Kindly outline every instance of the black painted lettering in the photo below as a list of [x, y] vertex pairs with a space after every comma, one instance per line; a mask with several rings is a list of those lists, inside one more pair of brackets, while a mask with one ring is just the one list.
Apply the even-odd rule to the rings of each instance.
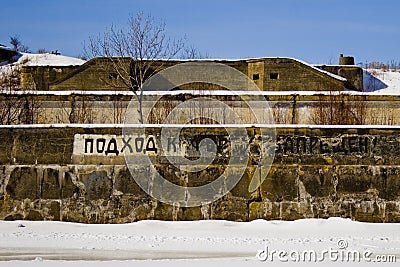
[[100, 138], [96, 140], [96, 145], [97, 153], [103, 153], [105, 148], [106, 140], [107, 139], [101, 138]]
[[221, 151], [225, 148], [228, 143], [228, 139], [224, 137], [222, 137], [222, 138], [218, 140], [218, 148], [216, 148], [220, 151]]
[[323, 154], [329, 153], [329, 147], [327, 143], [326, 143], [322, 140], [320, 140], [320, 153]]
[[123, 144], [123, 146], [121, 150], [121, 153], [124, 152], [125, 148], [128, 148], [130, 153], [133, 153], [133, 149], [130, 143], [132, 138], [128, 138], [126, 141], [125, 138], [122, 138]]
[[150, 152], [148, 151], [152, 151], [156, 153], [157, 153], [157, 150], [155, 142], [153, 137], [149, 137], [148, 142], [147, 140], [146, 151]]
[[[93, 145], [94, 147], [93, 143], [95, 141], [91, 138], [87, 138], [89, 139], [85, 139], [85, 153], [93, 153]], [[88, 152], [88, 144], [90, 144], [90, 152]]]
[[114, 139], [116, 138], [112, 138], [109, 142], [107, 148], [107, 150], [105, 152], [106, 155], [111, 154], [116, 154], [117, 157], [119, 154], [119, 153], [116, 140]]
[[282, 142], [284, 139], [284, 137], [282, 136], [277, 136], [276, 141], [276, 148], [275, 153], [283, 153], [283, 147]]
[[332, 144], [332, 149], [333, 153], [335, 153], [344, 152], [345, 150], [344, 142], [343, 138], [340, 138], [338, 142], [337, 140], [337, 144], [336, 142]]
[[377, 144], [378, 138], [376, 137], [374, 137], [372, 142], [373, 148], [374, 150]]
[[316, 137], [311, 137], [310, 140], [310, 153], [312, 154], [319, 141], [320, 140]]
[[138, 153], [142, 151], [143, 150], [144, 142], [144, 138], [142, 137], [138, 137], [136, 138], [135, 139], [135, 144], [136, 152], [138, 152]]
[[199, 140], [195, 139], [192, 139], [191, 142], [191, 146], [196, 150], [194, 151], [199, 151]]
[[171, 145], [173, 148], [173, 152], [177, 152], [177, 148], [176, 139], [175, 137], [168, 137], [168, 143], [167, 150], [169, 153], [171, 149]]
[[360, 137], [359, 140], [359, 149], [361, 153], [368, 153], [368, 141], [369, 141], [368, 137]]
[[285, 141], [285, 152], [288, 153], [286, 152], [294, 153], [294, 146], [293, 142], [294, 143], [292, 138], [291, 137], [287, 137]]
[[349, 153], [350, 153], [349, 141], [349, 137], [343, 137], [342, 140], [342, 148], [343, 152], [347, 155]]
[[357, 139], [359, 139], [355, 136], [352, 136], [348, 138], [348, 142], [349, 148], [350, 153], [354, 153], [359, 151], [358, 147], [357, 146]]
[[298, 137], [297, 139], [297, 143], [296, 145], [297, 149], [297, 153], [302, 154], [306, 154], [307, 152], [307, 147], [306, 149], [307, 142], [307, 138], [305, 137]]

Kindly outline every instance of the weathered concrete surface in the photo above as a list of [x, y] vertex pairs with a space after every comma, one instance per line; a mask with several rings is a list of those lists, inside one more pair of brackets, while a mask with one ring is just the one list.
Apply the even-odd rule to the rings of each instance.
[[[349, 80], [340, 79], [321, 71], [310, 65], [295, 59], [289, 58], [256, 58], [258, 59], [238, 60], [214, 60], [209, 62], [225, 64], [240, 71], [254, 81], [261, 90], [270, 91], [306, 91], [341, 90], [350, 85], [350, 88], [362, 91], [363, 85], [362, 81], [363, 77], [361, 68], [354, 66], [341, 66], [339, 73], [336, 69], [326, 69], [342, 76]], [[38, 90], [129, 90], [126, 85], [118, 81], [116, 72], [110, 60], [106, 58], [94, 58], [80, 66], [58, 67], [27, 66], [22, 68], [21, 80], [23, 85], [28, 83], [34, 81]], [[188, 61], [167, 60], [169, 61], [157, 61], [152, 63], [152, 67], [158, 71]], [[120, 58], [119, 63], [129, 69], [132, 59], [128, 58]], [[359, 71], [346, 71], [351, 68], [361, 70]]]
[[[350, 111], [356, 114], [347, 115], [351, 118], [363, 119], [350, 121], [347, 123], [354, 124], [387, 125], [400, 125], [400, 95], [350, 95], [345, 92], [334, 96], [327, 92], [321, 95], [317, 93], [313, 95], [289, 94], [266, 94], [261, 100], [267, 100], [271, 111], [277, 124], [329, 124], [333, 122], [317, 119], [321, 112], [331, 112], [330, 105], [334, 106], [337, 112], [342, 111]], [[34, 110], [35, 123], [44, 124], [67, 123], [91, 123], [95, 124], [123, 123], [128, 105], [134, 97], [133, 92], [113, 91], [104, 92], [80, 91], [63, 92], [63, 93], [48, 91], [36, 92], [32, 94], [28, 91], [17, 96], [21, 104], [26, 98], [38, 105]], [[176, 91], [171, 95], [161, 96], [154, 92], [148, 92], [143, 97], [143, 109], [145, 113], [152, 111], [147, 123], [164, 124], [167, 115], [177, 106], [198, 97], [208, 97], [225, 103], [228, 107], [219, 109], [212, 106], [201, 109], [183, 109], [184, 112], [215, 111], [215, 117], [221, 123], [232, 121], [232, 117], [227, 116], [229, 107], [233, 109], [244, 124], [257, 123], [249, 113], [265, 114], [264, 109], [257, 106], [261, 96], [250, 93], [237, 95], [233, 92], [227, 91], [223, 94], [212, 95], [209, 90], [205, 90], [203, 94]], [[0, 102], [15, 101], [16, 95], [0, 92]], [[186, 123], [182, 118], [175, 116], [176, 123]], [[252, 111], [243, 101], [253, 105]], [[18, 125], [18, 119], [14, 122]], [[153, 108], [154, 103], [158, 104]]]
[[[290, 220], [302, 218], [327, 218], [332, 216], [347, 217], [356, 220], [372, 222], [400, 222], [400, 128], [376, 129], [358, 128], [348, 129], [326, 128], [276, 128], [277, 141], [274, 163], [265, 181], [255, 192], [249, 192], [248, 187], [256, 167], [256, 151], [252, 150], [249, 163], [241, 180], [226, 196], [211, 204], [190, 208], [176, 207], [156, 201], [146, 194], [136, 183], [125, 164], [121, 151], [121, 128], [39, 127], [2, 127], [0, 131], [0, 161], [2, 169], [0, 173], [0, 219], [7, 220], [25, 219], [30, 220], [56, 220], [91, 223], [121, 223], [147, 219], [176, 220], [223, 219], [237, 221], [246, 221], [260, 218]], [[203, 171], [186, 173], [168, 163], [159, 146], [160, 128], [152, 128], [147, 131], [142, 148], [154, 146], [149, 139], [154, 138], [157, 150], [148, 152], [156, 169], [171, 182], [187, 186], [196, 186], [206, 184], [215, 179], [224, 171], [226, 162], [227, 132], [222, 128], [206, 128], [184, 129], [176, 146], [171, 145], [170, 150], [186, 148], [195, 158], [195, 148], [200, 140], [200, 132], [217, 142], [217, 157], [211, 165]], [[151, 177], [149, 166], [134, 166], [136, 176]], [[85, 138], [93, 139], [93, 152], [90, 151], [89, 140], [86, 148], [76, 144], [79, 136], [85, 145]], [[134, 155], [143, 155], [143, 151], [137, 152], [134, 138], [131, 143]], [[247, 129], [251, 141], [258, 129]], [[98, 146], [96, 139], [104, 140], [105, 148], [100, 141]]]

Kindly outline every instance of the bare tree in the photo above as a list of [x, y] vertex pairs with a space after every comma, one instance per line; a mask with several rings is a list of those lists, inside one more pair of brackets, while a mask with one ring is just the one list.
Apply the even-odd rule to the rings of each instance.
[[0, 76], [0, 88], [1, 92], [0, 103], [0, 124], [4, 124], [8, 125], [15, 124], [32, 124], [38, 122], [40, 114], [41, 103], [37, 100], [32, 92], [36, 89], [34, 83], [27, 83], [23, 89], [21, 85], [21, 72], [19, 66], [9, 65], [7, 69]]
[[93, 108], [94, 102], [89, 100], [89, 99], [90, 98], [83, 93], [81, 95], [72, 97], [71, 101], [70, 102], [70, 112], [68, 118], [70, 123], [89, 123], [89, 124], [94, 122], [94, 113]]
[[27, 53], [30, 52], [28, 47], [22, 43], [19, 36], [17, 35], [13, 35], [15, 36], [10, 36], [10, 43], [12, 46], [14, 51], [19, 52]]
[[50, 52], [46, 49], [44, 48], [39, 48], [37, 51], [38, 54], [45, 54]]
[[290, 112], [291, 109], [291, 105], [286, 103], [282, 103], [278, 102], [272, 108], [273, 115], [274, 117], [275, 123], [280, 124], [288, 124], [292, 123], [292, 113], [294, 112]]
[[366, 118], [366, 100], [365, 96], [357, 96], [345, 94], [344, 93], [334, 94], [330, 91], [330, 95], [319, 95], [319, 99], [316, 103], [314, 111], [311, 115], [311, 119], [312, 123], [316, 124], [325, 125], [360, 125], [365, 124]]
[[155, 73], [161, 70], [165, 61], [160, 61], [160, 59], [170, 59], [174, 57], [181, 51], [184, 46], [182, 40], [175, 40], [167, 37], [166, 32], [165, 23], [157, 23], [151, 15], [144, 16], [143, 13], [139, 13], [135, 16], [130, 16], [126, 29], [118, 29], [113, 26], [103, 34], [96, 37], [90, 37], [87, 45], [85, 45], [84, 52], [87, 58], [100, 57], [106, 57], [111, 63], [114, 73], [112, 78], [109, 82], [114, 81], [127, 87], [135, 94], [139, 104], [138, 108], [140, 123], [143, 123], [143, 113], [142, 108], [143, 92], [142, 88], [145, 80]]
[[191, 45], [187, 46], [185, 46], [182, 50], [180, 56], [181, 59], [198, 59], [209, 58], [208, 54], [202, 54], [195, 46]]
[[9, 69], [0, 76], [0, 88], [2, 92], [0, 103], [0, 124], [10, 125], [13, 124], [18, 123], [18, 119], [23, 102], [21, 101], [19, 96], [16, 94], [19, 89], [20, 79], [20, 73], [16, 67], [10, 66]]
[[121, 101], [120, 97], [116, 92], [115, 96], [112, 97], [112, 103], [113, 113], [112, 111], [113, 119], [113, 123], [117, 123], [116, 124], [125, 122], [124, 121], [124, 117], [125, 113], [126, 105], [123, 101]]
[[38, 123], [39, 119], [41, 115], [39, 111], [42, 105], [39, 101], [37, 101], [34, 95], [30, 93], [27, 93], [21, 100], [22, 106], [20, 107], [20, 111], [18, 117], [18, 123], [21, 124], [33, 124]]
[[154, 106], [150, 112], [148, 120], [148, 123], [155, 124], [160, 124], [165, 123], [166, 118], [179, 102], [172, 97], [170, 96], [163, 96]]

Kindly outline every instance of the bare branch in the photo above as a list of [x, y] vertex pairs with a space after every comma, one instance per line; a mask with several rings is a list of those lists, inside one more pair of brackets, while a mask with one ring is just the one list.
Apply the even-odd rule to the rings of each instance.
[[95, 37], [90, 37], [87, 46], [85, 44], [84, 53], [87, 58], [100, 57], [107, 57], [118, 77], [118, 82], [122, 83], [134, 93], [138, 99], [140, 108], [139, 109], [141, 122], [143, 122], [141, 106], [143, 94], [142, 87], [146, 79], [163, 68], [163, 63], [160, 59], [167, 60], [176, 56], [184, 47], [182, 40], [174, 40], [167, 37], [165, 23], [161, 22], [157, 22], [149, 15], [145, 16], [142, 12], [135, 16], [131, 16], [128, 20], [127, 27], [123, 29], [119, 29], [112, 25], [103, 35], [99, 35]]

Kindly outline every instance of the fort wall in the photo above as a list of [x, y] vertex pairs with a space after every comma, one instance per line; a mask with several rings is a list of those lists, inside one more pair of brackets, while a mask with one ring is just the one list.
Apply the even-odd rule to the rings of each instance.
[[[239, 60], [235, 61], [223, 60], [210, 60], [210, 62], [225, 64], [242, 72], [255, 82], [260, 89], [264, 91], [339, 91], [347, 87], [358, 91], [362, 91], [363, 85], [362, 69], [356, 66], [342, 66], [338, 69], [332, 68], [326, 68], [327, 71], [336, 74], [345, 78], [349, 78], [347, 82], [320, 70], [310, 65], [295, 59], [287, 58], [261, 58], [259, 59]], [[119, 91], [129, 91], [127, 85], [122, 82], [122, 79], [118, 80], [118, 75], [113, 67], [113, 63], [107, 58], [95, 58], [80, 66], [61, 67], [41, 66], [22, 67], [22, 83], [26, 84], [33, 81], [36, 85], [36, 90], [76, 90], [89, 91], [93, 90], [102, 91], [106, 90]], [[153, 67], [158, 71], [177, 64], [189, 61], [167, 60], [169, 61], [158, 61], [154, 62]], [[119, 64], [129, 73], [130, 58], [123, 58]], [[151, 68], [148, 74], [153, 74]]]
[[[310, 95], [302, 95], [294, 94], [290, 95], [268, 94], [264, 95], [264, 99], [268, 101], [270, 109], [277, 124], [324, 124], [315, 120], [314, 116], [322, 109], [328, 111], [332, 105], [348, 108], [363, 118], [363, 124], [378, 125], [400, 125], [400, 96], [372, 95], [341, 95], [319, 94]], [[35, 116], [35, 123], [75, 123], [79, 122], [92, 123], [123, 123], [125, 111], [130, 102], [134, 97], [133, 93], [125, 92], [87, 92], [78, 91], [72, 92], [60, 92], [49, 91], [19, 94], [19, 98], [25, 97], [36, 103]], [[235, 111], [244, 123], [254, 123], [249, 119], [251, 111], [244, 101], [255, 104], [259, 97], [244, 92], [240, 95], [228, 91], [216, 94], [204, 89], [201, 94], [197, 93], [175, 91], [162, 97], [153, 93], [146, 93], [143, 99], [143, 108], [147, 111], [156, 101], [160, 101], [154, 112], [166, 116], [173, 107], [187, 100], [197, 97], [209, 97], [225, 103]], [[12, 96], [2, 93], [0, 97], [0, 101], [7, 101]], [[230, 118], [224, 118], [225, 112], [220, 112], [221, 122], [227, 122]], [[255, 107], [254, 111], [263, 114], [266, 110], [258, 110]], [[150, 121], [150, 123], [163, 123], [162, 117], [159, 121]], [[208, 111], [213, 113], [213, 106]], [[85, 116], [86, 121], [81, 120]]]
[[[266, 219], [291, 220], [305, 218], [326, 218], [334, 216], [369, 222], [400, 222], [400, 157], [398, 153], [400, 146], [400, 127], [367, 128], [354, 126], [349, 128], [327, 127], [276, 127], [276, 145], [274, 161], [268, 176], [256, 191], [250, 193], [248, 188], [257, 166], [257, 137], [260, 133], [257, 128], [247, 128], [250, 150], [250, 159], [241, 179], [232, 190], [214, 203], [190, 208], [172, 206], [152, 199], [137, 184], [126, 166], [122, 150], [128, 150], [138, 156], [149, 155], [156, 170], [160, 171], [167, 180], [183, 186], [196, 186], [208, 183], [224, 171], [227, 155], [226, 148], [229, 137], [224, 127], [189, 127], [182, 130], [179, 140], [174, 140], [168, 148], [189, 156], [190, 147], [196, 148], [203, 134], [217, 143], [216, 159], [204, 171], [187, 173], [170, 164], [160, 146], [161, 127], [149, 127], [143, 136], [138, 135], [122, 142], [122, 125], [101, 126], [65, 125], [37, 125], [33, 126], [0, 126], [0, 162], [2, 169], [0, 176], [0, 219], [9, 220], [25, 219], [32, 220], [54, 220], [91, 223], [122, 223], [148, 219], [177, 220], [222, 219], [236, 221], [248, 221], [256, 219]], [[132, 166], [135, 176], [151, 180], [154, 174], [147, 165]], [[166, 198], [169, 192], [164, 191]]]

